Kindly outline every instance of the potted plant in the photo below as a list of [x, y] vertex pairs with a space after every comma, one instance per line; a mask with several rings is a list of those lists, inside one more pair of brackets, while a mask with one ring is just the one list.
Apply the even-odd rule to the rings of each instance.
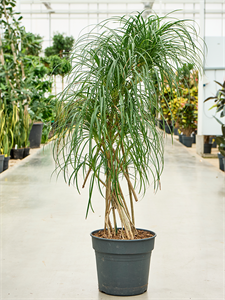
[[209, 135], [205, 135], [204, 138], [204, 152], [205, 154], [209, 154], [211, 153], [212, 143], [211, 141], [210, 143], [210, 137]]
[[64, 88], [64, 76], [69, 73], [71, 67], [70, 63], [68, 59], [72, 50], [74, 43], [74, 38], [71, 36], [66, 36], [63, 34], [59, 33], [55, 33], [53, 37], [53, 45], [45, 49], [45, 54], [46, 58], [49, 58], [50, 63], [51, 73], [54, 77], [55, 91], [55, 95], [57, 94], [56, 89], [56, 76], [60, 74], [62, 81], [62, 91]]
[[176, 123], [179, 110], [180, 106], [180, 102], [178, 101], [177, 90], [176, 86], [174, 84], [170, 86], [165, 82], [163, 85], [162, 93], [160, 96], [160, 105], [163, 111], [163, 116], [167, 123], [165, 126], [165, 130], [167, 134], [168, 133], [174, 132], [174, 126]]
[[30, 133], [32, 126], [31, 120], [28, 111], [27, 107], [25, 107], [23, 114], [23, 127], [25, 135], [24, 138], [24, 151], [23, 156], [24, 158], [28, 156], [30, 152], [30, 143], [29, 139]]
[[13, 115], [14, 113], [15, 119], [14, 126], [12, 130], [13, 134], [13, 146], [12, 150], [13, 158], [16, 159], [23, 159], [24, 157], [24, 144], [26, 133], [23, 122], [23, 118], [24, 112], [22, 107], [20, 107], [14, 106], [14, 110]]
[[[59, 105], [60, 109], [56, 117], [56, 135], [53, 152], [58, 172], [63, 172], [65, 180], [70, 184], [74, 183], [79, 191], [78, 177], [83, 174], [83, 188], [89, 183], [89, 194], [86, 217], [92, 207], [92, 193], [95, 182], [105, 200], [105, 217], [103, 230], [95, 230], [91, 233], [92, 241], [96, 256], [99, 290], [108, 294], [119, 295], [134, 295], [144, 293], [147, 289], [150, 257], [156, 235], [153, 231], [136, 228], [134, 213], [134, 203], [139, 199], [136, 190], [144, 192], [151, 180], [156, 191], [160, 185], [160, 178], [164, 162], [162, 132], [155, 125], [155, 117], [154, 108], [163, 116], [155, 91], [155, 82], [151, 81], [154, 75], [157, 79], [157, 86], [161, 87], [165, 78], [170, 86], [176, 77], [175, 66], [181, 65], [188, 60], [199, 67], [200, 63], [196, 41], [192, 41], [191, 27], [187, 29], [185, 21], [151, 15], [145, 20], [140, 13], [134, 16], [115, 18], [105, 21], [99, 25], [99, 35], [95, 29], [87, 35], [81, 37], [75, 44], [70, 83], [61, 95], [61, 99]], [[117, 22], [118, 29], [110, 29], [110, 21]], [[123, 190], [122, 179], [127, 183], [127, 192]], [[129, 195], [127, 200], [125, 194]]]
[[4, 131], [5, 124], [5, 120], [3, 108], [4, 107], [0, 106], [0, 173], [3, 172], [4, 159], [3, 148]]
[[179, 81], [179, 95], [180, 106], [177, 119], [177, 122], [183, 134], [182, 137], [182, 143], [187, 147], [192, 147], [193, 139], [192, 135], [195, 131], [197, 127], [198, 107], [198, 89], [197, 85], [198, 81], [198, 71], [194, 69], [194, 65], [190, 63], [188, 64], [184, 64], [178, 71], [178, 77], [181, 76], [181, 78]]
[[1, 153], [3, 154], [4, 158], [3, 167], [3, 171], [4, 171], [9, 168], [8, 167], [10, 156], [10, 151], [13, 145], [13, 134], [12, 129], [14, 125], [12, 115], [8, 115], [4, 104], [1, 100], [0, 103], [0, 108], [1, 106], [0, 115], [0, 145], [1, 143], [0, 149], [1, 147]]
[[[209, 100], [214, 100], [214, 105], [209, 109], [216, 108], [216, 113], [219, 113], [220, 111], [220, 118], [225, 117], [225, 80], [222, 84], [217, 81], [215, 81], [220, 87], [215, 96], [209, 97], [203, 102], [205, 102]], [[225, 171], [225, 124], [220, 120], [216, 117], [214, 115], [214, 117], [221, 125], [222, 136], [220, 136], [216, 137], [216, 142], [218, 146], [219, 151], [218, 155], [219, 161], [219, 166], [221, 170]]]
[[[33, 112], [33, 102], [37, 103], [33, 99], [37, 95], [42, 99], [45, 92], [41, 93], [41, 85], [50, 84], [47, 80], [43, 83], [43, 78], [47, 72], [43, 64], [39, 63], [39, 59], [36, 55], [40, 53], [42, 40], [40, 36], [31, 33], [27, 33], [21, 23], [22, 16], [18, 16], [18, 13], [13, 10], [16, 5], [16, 0], [11, 0], [7, 1], [3, 0], [0, 7], [0, 23], [2, 28], [3, 34], [0, 38], [0, 71], [2, 75], [0, 78], [0, 98], [4, 99], [5, 106], [7, 110], [7, 114], [11, 114], [13, 110], [13, 106], [17, 105], [19, 116], [23, 119], [19, 119], [16, 124], [14, 129], [15, 133], [14, 137], [15, 143], [14, 147], [24, 147], [23, 143], [26, 138], [26, 148], [28, 143], [26, 136], [27, 129], [24, 126], [23, 117], [22, 111], [26, 111], [29, 106]], [[43, 124], [39, 125], [42, 129]], [[18, 151], [22, 153], [22, 150]]]

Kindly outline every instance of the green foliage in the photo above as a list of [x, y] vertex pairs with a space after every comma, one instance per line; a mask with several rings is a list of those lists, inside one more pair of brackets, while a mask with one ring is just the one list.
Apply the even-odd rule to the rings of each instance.
[[184, 134], [188, 136], [190, 136], [193, 131], [197, 128], [198, 112], [198, 72], [195, 70], [191, 70], [188, 75], [185, 79], [180, 81], [180, 95], [181, 93], [180, 102], [180, 109], [179, 107], [177, 122], [179, 123], [180, 127]]
[[49, 57], [50, 61], [50, 71], [52, 75], [59, 75], [61, 72], [61, 68], [62, 60], [59, 56], [55, 55], [53, 56], [51, 56]]
[[53, 56], [46, 57], [43, 59], [42, 57], [42, 61], [47, 65], [48, 65], [48, 74], [51, 75], [59, 75], [63, 76], [67, 74], [71, 71], [71, 63], [66, 58], [62, 58], [62, 59], [58, 56], [57, 55], [53, 55]]
[[53, 56], [53, 55], [57, 55], [57, 53], [54, 47], [52, 46], [50, 46], [46, 48], [44, 52], [46, 57]]
[[9, 156], [11, 148], [16, 146], [19, 148], [26, 147], [30, 144], [28, 140], [31, 127], [30, 118], [27, 109], [22, 106], [13, 105], [13, 110], [9, 113], [7, 108], [1, 99], [0, 101], [0, 147], [1, 151], [5, 156]]
[[194, 64], [185, 64], [178, 69], [175, 82], [173, 82], [171, 87], [167, 82], [164, 82], [164, 89], [161, 90], [160, 98], [161, 106], [163, 110], [163, 114], [166, 120], [169, 124], [173, 123], [180, 127], [184, 134], [190, 136], [192, 132], [196, 129], [197, 125], [198, 111], [198, 72], [194, 68]]
[[52, 122], [45, 122], [45, 123], [43, 127], [42, 134], [41, 143], [43, 144], [47, 143], [49, 139], [49, 135], [52, 128]]
[[53, 37], [53, 46], [47, 47], [45, 50], [45, 56], [48, 56], [57, 55], [61, 58], [65, 57], [68, 58], [72, 50], [74, 42], [74, 38], [71, 36], [65, 36], [64, 34], [56, 33]]
[[61, 64], [60, 73], [58, 73], [62, 76], [64, 76], [64, 75], [69, 73], [70, 72], [72, 68], [71, 64], [68, 60], [64, 58], [64, 60], [63, 58]]
[[10, 45], [12, 41], [17, 51], [22, 51], [20, 52], [24, 55], [29, 55], [38, 56], [40, 53], [42, 49], [42, 44], [43, 40], [41, 36], [38, 34], [34, 34], [26, 31], [24, 27], [25, 26], [19, 26], [20, 23], [18, 21], [18, 25], [17, 27], [18, 31], [13, 30], [14, 35], [12, 35], [12, 29], [10, 35], [8, 29], [5, 30], [3, 38], [3, 49], [4, 53], [13, 54], [12, 50]]
[[[225, 117], [225, 80], [222, 84], [216, 81], [215, 81], [220, 87], [220, 89], [219, 89], [214, 97], [208, 97], [204, 102], [208, 101], [209, 100], [214, 100], [215, 103], [214, 104], [210, 109], [216, 107], [216, 112], [219, 113], [220, 111], [220, 118], [221, 118]], [[224, 157], [225, 155], [225, 125], [222, 121], [215, 117], [215, 118], [221, 125], [222, 136], [220, 137], [216, 137], [216, 142], [219, 147], [218, 147], [220, 152]]]
[[194, 65], [195, 64], [187, 63], [189, 64], [185, 64], [180, 68], [178, 68], [178, 72], [177, 81], [185, 87], [183, 88], [190, 88], [190, 82], [192, 81], [193, 75], [195, 75], [194, 71], [193, 73]]
[[[40, 53], [42, 40], [40, 36], [27, 32], [20, 22], [22, 18], [19, 13], [14, 12], [15, 1], [10, 1], [2, 0], [0, 8], [0, 22], [3, 33], [3, 38], [0, 34], [0, 101], [4, 101], [4, 105], [5, 109], [4, 114], [9, 124], [14, 118], [13, 127], [10, 129], [12, 134], [7, 134], [5, 138], [5, 144], [11, 144], [21, 147], [28, 146], [29, 143], [28, 138], [33, 120], [49, 121], [49, 119], [54, 118], [54, 110], [53, 105], [47, 106], [53, 101], [50, 95], [52, 86], [52, 82], [47, 76], [49, 73], [49, 65], [45, 65], [37, 55]], [[10, 142], [9, 138], [14, 140]], [[29, 107], [30, 116], [28, 112]]]
[[[105, 188], [105, 229], [110, 237], [117, 232], [117, 218], [119, 217], [125, 236], [129, 239], [134, 239], [135, 229], [133, 199], [138, 200], [135, 189], [144, 193], [151, 182], [155, 190], [159, 187], [164, 161], [162, 134], [155, 125], [155, 111], [163, 116], [162, 110], [158, 102], [158, 90], [163, 87], [166, 80], [170, 87], [176, 79], [176, 69], [189, 62], [200, 68], [199, 50], [196, 45], [197, 37], [194, 28], [188, 22], [151, 15], [145, 20], [140, 13], [135, 16], [116, 18], [102, 22], [99, 26], [101, 34], [96, 33], [96, 29], [88, 34], [83, 36], [76, 42], [73, 57], [73, 68], [71, 72], [71, 82], [62, 94], [58, 107], [56, 137], [54, 148], [54, 157], [58, 167], [58, 172], [62, 171], [68, 184], [75, 184], [79, 192], [79, 184], [78, 179], [83, 172], [84, 186], [89, 175], [89, 196], [86, 216], [92, 206], [92, 194], [95, 181], [101, 194]], [[127, 182], [130, 200], [130, 212], [120, 184], [122, 177]], [[117, 29], [109, 29], [111, 20], [117, 27]]]
[[21, 38], [22, 40], [22, 51], [23, 51], [25, 55], [39, 56], [41, 52], [42, 48], [42, 44], [43, 40], [41, 36], [39, 34], [35, 34], [28, 32], [24, 32], [24, 37], [23, 34]]
[[24, 71], [24, 66], [23, 61], [25, 54], [20, 48], [22, 35], [24, 32], [24, 28], [20, 25], [21, 16], [18, 17], [18, 14], [13, 11], [13, 9], [15, 2], [11, 1], [1, 0], [0, 12], [1, 16], [0, 23], [4, 33], [4, 40], [0, 35], [0, 57], [1, 61], [0, 68], [0, 97], [4, 98], [5, 103], [7, 107], [9, 113], [11, 112], [13, 107], [13, 103], [16, 103], [20, 106], [24, 106], [28, 104], [30, 95], [29, 87], [27, 86], [26, 75]]

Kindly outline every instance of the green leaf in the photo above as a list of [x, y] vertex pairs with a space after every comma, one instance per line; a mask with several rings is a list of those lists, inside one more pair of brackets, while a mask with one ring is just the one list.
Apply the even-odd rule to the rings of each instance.
[[[101, 195], [105, 195], [105, 182], [110, 184], [109, 212], [119, 207], [123, 212], [128, 224], [132, 227], [131, 214], [127, 209], [120, 188], [120, 182], [123, 178], [131, 186], [143, 195], [151, 181], [156, 192], [158, 188], [160, 177], [164, 166], [163, 139], [163, 134], [155, 125], [155, 115], [160, 115], [165, 126], [167, 118], [172, 116], [172, 108], [168, 107], [168, 116], [164, 116], [165, 110], [173, 98], [173, 94], [165, 93], [165, 105], [161, 106], [158, 100], [160, 89], [164, 87], [166, 81], [171, 88], [181, 73], [176, 75], [177, 70], [186, 63], [185, 72], [193, 68], [202, 68], [196, 41], [195, 29], [184, 21], [171, 19], [152, 14], [145, 20], [141, 13], [136, 15], [112, 18], [101, 23], [93, 31], [80, 37], [75, 43], [70, 63], [73, 67], [70, 73], [70, 82], [61, 95], [56, 116], [56, 138], [54, 142], [54, 158], [57, 165], [57, 173], [63, 172], [65, 181], [75, 185], [79, 192], [80, 177], [91, 176], [85, 185], [89, 185], [89, 194], [86, 213], [86, 218], [92, 205], [94, 182], [96, 182]], [[52, 72], [60, 72], [62, 60], [57, 56], [52, 56], [51, 61]], [[184, 110], [196, 111], [193, 101], [197, 99], [190, 94], [189, 101]], [[58, 48], [64, 45], [62, 35], [58, 34], [55, 38]], [[115, 22], [115, 29], [110, 29], [109, 25], [111, 21]], [[184, 120], [189, 125], [190, 118], [186, 114]]]

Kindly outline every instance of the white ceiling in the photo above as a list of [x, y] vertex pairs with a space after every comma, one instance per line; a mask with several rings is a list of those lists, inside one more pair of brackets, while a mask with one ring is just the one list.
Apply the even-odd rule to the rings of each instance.
[[83, 4], [85, 3], [89, 4], [98, 3], [105, 3], [103, 4], [112, 3], [112, 4], [119, 3], [125, 3], [129, 4], [134, 3], [147, 3], [152, 2], [165, 4], [163, 3], [180, 3], [178, 4], [185, 3], [183, 4], [190, 3], [197, 3], [195, 4], [202, 2], [216, 4], [225, 4], [225, 0], [187, 0], [183, 1], [177, 0], [152, 0], [148, 1], [142, 0], [110, 0], [112, 1], [106, 0], [49, 0], [45, 1], [41, 0], [18, 0], [21, 4], [24, 3], [28, 4], [26, 3], [32, 4], [30, 3], [39, 4], [45, 2], [52, 3], [56, 3], [60, 4], [67, 3], [79, 3]]

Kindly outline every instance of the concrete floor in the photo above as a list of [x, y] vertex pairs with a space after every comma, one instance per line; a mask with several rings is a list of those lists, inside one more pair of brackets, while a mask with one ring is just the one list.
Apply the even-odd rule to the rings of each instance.
[[[67, 187], [61, 176], [56, 182], [55, 177], [50, 178], [54, 168], [49, 145], [19, 164], [0, 175], [1, 219], [1, 300], [9, 299], [13, 300], [42, 299], [54, 300], [61, 299], [112, 299], [113, 297], [98, 292], [95, 258], [91, 243], [90, 232], [103, 226], [104, 199], [95, 190], [93, 205], [96, 213], [91, 213], [86, 221], [85, 216], [88, 193], [88, 189], [82, 190], [79, 196], [74, 187]], [[224, 285], [224, 243], [225, 225], [224, 220], [225, 180], [224, 173], [209, 163], [201, 159], [175, 140], [173, 146], [167, 137], [165, 153], [165, 167], [162, 179], [162, 190], [155, 195], [150, 186], [144, 198], [135, 205], [137, 227], [151, 229], [157, 233], [155, 248], [152, 252], [149, 288], [146, 293], [131, 299], [174, 300], [198, 299], [225, 300]], [[116, 299], [125, 299], [120, 296]]]

